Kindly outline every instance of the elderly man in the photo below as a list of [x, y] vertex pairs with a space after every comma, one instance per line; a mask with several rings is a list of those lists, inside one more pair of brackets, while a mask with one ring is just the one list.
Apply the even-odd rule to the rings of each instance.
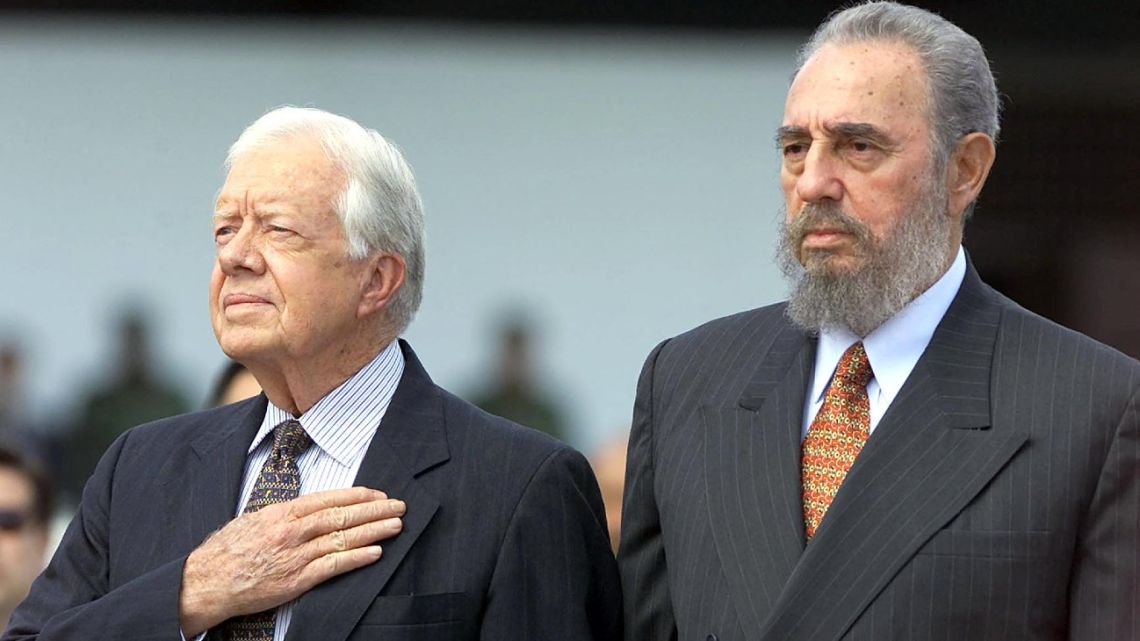
[[53, 509], [54, 495], [52, 485], [41, 469], [15, 450], [0, 446], [0, 626], [6, 625], [13, 610], [26, 596], [33, 581], [43, 568], [49, 540], [49, 523]]
[[952, 24], [926, 11], [892, 3], [869, 3], [837, 13], [818, 29], [806, 46], [789, 92], [778, 137], [787, 217], [780, 249], [794, 288], [789, 302], [720, 319], [661, 343], [649, 356], [639, 384], [630, 449], [619, 561], [625, 594], [626, 638], [776, 641], [895, 640], [1140, 640], [1140, 363], [1028, 312], [982, 283], [960, 246], [963, 228], [995, 157], [999, 97], [980, 43]]
[[88, 483], [77, 515], [52, 562], [15, 615], [5, 639], [189, 639], [206, 633], [211, 640], [520, 639], [613, 639], [620, 635], [620, 593], [598, 487], [583, 456], [553, 439], [482, 412], [434, 385], [408, 344], [398, 339], [420, 303], [424, 269], [421, 208], [411, 172], [396, 149], [378, 134], [347, 119], [316, 110], [282, 107], [252, 124], [232, 147], [214, 218], [215, 258], [209, 309], [222, 350], [253, 372], [265, 393], [244, 402], [138, 427], [115, 442]]

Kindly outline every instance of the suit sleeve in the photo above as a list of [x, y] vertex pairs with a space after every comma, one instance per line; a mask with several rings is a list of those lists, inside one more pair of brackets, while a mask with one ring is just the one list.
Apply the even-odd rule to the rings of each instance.
[[661, 526], [654, 489], [654, 424], [653, 389], [656, 363], [665, 343], [661, 343], [649, 356], [639, 379], [628, 453], [623, 505], [621, 539], [618, 557], [624, 596], [625, 638], [629, 641], [670, 641], [678, 639], [669, 590], [665, 552], [661, 535]]
[[1071, 609], [1069, 638], [1074, 641], [1101, 639], [1117, 641], [1140, 641], [1140, 389], [1136, 389], [1116, 429], [1096, 490], [1080, 532], [1070, 596]]
[[111, 590], [109, 530], [114, 476], [130, 432], [117, 439], [102, 458], [84, 490], [80, 505], [50, 563], [33, 585], [27, 598], [13, 613], [2, 641], [86, 641], [94, 638], [121, 641], [178, 641], [180, 637], [178, 614], [182, 569], [186, 557], [174, 560]]
[[600, 492], [591, 468], [583, 456], [564, 446], [552, 453], [539, 467], [528, 484], [510, 520], [492, 576], [479, 638], [489, 641], [539, 639], [555, 641], [618, 641], [621, 636], [621, 595], [617, 568], [610, 546]]

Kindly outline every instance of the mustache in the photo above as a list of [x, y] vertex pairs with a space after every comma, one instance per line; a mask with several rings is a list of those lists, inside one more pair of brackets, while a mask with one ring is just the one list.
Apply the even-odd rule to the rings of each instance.
[[868, 227], [858, 219], [844, 212], [839, 204], [834, 202], [806, 203], [796, 217], [786, 223], [785, 229], [787, 238], [792, 241], [798, 246], [809, 232], [821, 229], [835, 230], [852, 235], [862, 242], [871, 240], [871, 233]]

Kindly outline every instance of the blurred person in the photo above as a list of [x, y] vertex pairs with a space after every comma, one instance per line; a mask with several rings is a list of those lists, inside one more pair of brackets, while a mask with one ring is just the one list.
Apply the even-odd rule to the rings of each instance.
[[413, 177], [400, 152], [378, 133], [325, 111], [286, 107], [269, 112], [247, 128], [231, 148], [214, 216], [216, 259], [210, 285], [210, 314], [222, 351], [252, 371], [265, 393], [241, 402], [133, 428], [113, 443], [89, 483], [76, 516], [42, 578], [15, 613], [5, 639], [188, 639], [207, 634], [216, 639], [332, 641], [399, 638], [609, 640], [620, 636], [620, 589], [597, 484], [584, 457], [555, 439], [483, 412], [434, 385], [408, 343], [399, 339], [420, 304], [424, 272], [423, 216]]
[[564, 415], [555, 402], [542, 393], [534, 366], [532, 345], [533, 333], [531, 326], [520, 319], [513, 319], [503, 324], [499, 331], [493, 387], [484, 391], [474, 399], [473, 403], [485, 411], [540, 430], [558, 439], [565, 440], [567, 436]]
[[121, 433], [131, 426], [182, 413], [189, 409], [189, 405], [182, 393], [159, 377], [155, 371], [150, 344], [150, 330], [144, 314], [136, 310], [124, 311], [116, 326], [116, 355], [114, 362], [118, 372], [111, 377], [108, 384], [97, 386], [84, 401], [73, 434], [65, 440], [67, 465], [63, 481], [70, 496], [78, 497], [101, 455]]
[[54, 506], [52, 485], [43, 471], [17, 450], [0, 446], [0, 629], [6, 627], [11, 613], [27, 594], [32, 583], [43, 568], [49, 542], [49, 524]]
[[611, 546], [616, 555], [620, 539], [622, 500], [627, 458], [628, 436], [622, 436], [603, 443], [592, 455], [591, 463], [598, 481], [606, 511], [606, 515]]
[[7, 428], [21, 423], [23, 419], [23, 404], [24, 392], [22, 388], [23, 378], [23, 358], [19, 346], [13, 342], [4, 342], [0, 347], [0, 426]]
[[27, 392], [24, 386], [24, 372], [25, 366], [24, 351], [15, 340], [0, 343], [0, 447], [5, 446], [18, 451], [29, 453], [40, 459], [44, 459], [47, 452], [43, 441], [28, 414], [27, 407]]
[[817, 30], [802, 51], [777, 135], [786, 208], [780, 255], [793, 285], [790, 301], [713, 321], [660, 344], [649, 356], [639, 383], [630, 445], [620, 553], [628, 638], [790, 641], [968, 639], [972, 641], [1140, 640], [1140, 362], [1019, 307], [982, 282], [961, 246], [963, 229], [995, 158], [999, 98], [979, 41], [930, 11], [878, 1], [836, 12]]
[[215, 382], [208, 401], [208, 407], [216, 407], [247, 399], [260, 394], [262, 390], [253, 374], [243, 365], [236, 361], [229, 361], [220, 374]]

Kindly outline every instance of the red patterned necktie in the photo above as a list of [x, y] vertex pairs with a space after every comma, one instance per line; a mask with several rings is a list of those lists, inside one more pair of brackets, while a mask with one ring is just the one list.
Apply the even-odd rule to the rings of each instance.
[[[272, 450], [263, 465], [244, 509], [243, 513], [255, 512], [269, 505], [298, 498], [300, 489], [300, 476], [296, 460], [312, 445], [312, 440], [297, 420], [289, 419], [274, 427]], [[261, 612], [235, 617], [224, 623], [222, 636], [225, 641], [273, 641], [276, 620], [276, 608]]]
[[873, 375], [863, 344], [856, 341], [842, 356], [821, 407], [811, 424], [802, 446], [802, 475], [805, 533], [808, 540], [813, 536], [851, 466], [868, 438], [870, 425], [868, 396], [866, 387]]

